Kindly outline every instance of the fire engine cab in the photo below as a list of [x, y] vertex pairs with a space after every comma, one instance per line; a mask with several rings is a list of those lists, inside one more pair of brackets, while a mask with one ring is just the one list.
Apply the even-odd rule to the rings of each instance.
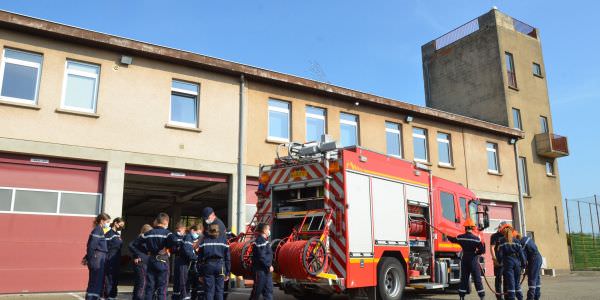
[[433, 176], [427, 166], [357, 147], [338, 148], [336, 143], [323, 136], [322, 141], [308, 144], [290, 143], [279, 147], [287, 150], [287, 156], [278, 155], [273, 165], [260, 166], [257, 212], [246, 231], [231, 242], [232, 273], [250, 278], [252, 244], [255, 225], [262, 221], [271, 225], [275, 270], [281, 290], [300, 299], [326, 299], [337, 293], [346, 293], [352, 298], [362, 297], [385, 300], [401, 299], [406, 286], [423, 289], [443, 289], [460, 282], [460, 247], [448, 241], [446, 235], [455, 236], [463, 232], [462, 220], [470, 216], [478, 226], [475, 234], [489, 226], [487, 207], [482, 206], [473, 193], [462, 185]]

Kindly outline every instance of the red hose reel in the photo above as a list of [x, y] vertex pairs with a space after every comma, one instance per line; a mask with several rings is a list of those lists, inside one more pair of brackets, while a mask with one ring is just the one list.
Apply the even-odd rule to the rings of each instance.
[[279, 273], [285, 277], [299, 279], [308, 279], [317, 276], [319, 273], [328, 271], [328, 264], [329, 262], [327, 250], [324, 243], [317, 237], [313, 237], [308, 240], [302, 240], [292, 241], [285, 243], [278, 249], [276, 257]]

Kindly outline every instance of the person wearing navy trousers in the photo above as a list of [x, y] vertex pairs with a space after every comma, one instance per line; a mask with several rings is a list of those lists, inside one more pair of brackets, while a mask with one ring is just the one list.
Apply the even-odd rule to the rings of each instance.
[[133, 259], [134, 279], [134, 286], [132, 294], [132, 300], [143, 300], [144, 296], [146, 281], [147, 266], [148, 260], [147, 249], [138, 250], [134, 245], [136, 244], [142, 244], [143, 240], [142, 235], [148, 231], [152, 230], [152, 225], [146, 224], [142, 226], [140, 234], [137, 238], [128, 245], [128, 248], [132, 254]]
[[119, 217], [116, 217], [111, 224], [111, 229], [105, 233], [105, 237], [107, 244], [108, 252], [106, 260], [104, 295], [105, 300], [116, 300], [118, 292], [118, 285], [120, 270], [121, 251], [123, 243], [120, 232], [124, 229], [125, 223], [123, 219]]
[[503, 234], [498, 250], [497, 257], [503, 266], [503, 278], [506, 286], [505, 299], [510, 300], [517, 299], [522, 300], [523, 296], [520, 285], [520, 276], [526, 263], [526, 260], [521, 243], [515, 236], [516, 235], [511, 225], [505, 225], [501, 231]]
[[479, 257], [485, 253], [485, 246], [479, 237], [473, 234], [472, 231], [475, 227], [475, 224], [472, 219], [467, 218], [464, 223], [465, 233], [457, 236], [458, 237], [447, 237], [450, 242], [459, 244], [462, 248], [461, 267], [461, 279], [458, 291], [460, 299], [464, 300], [465, 294], [469, 293], [470, 277], [472, 276], [474, 281], [477, 293], [480, 299], [485, 299], [485, 290], [482, 283], [481, 276], [481, 268], [479, 262]]
[[203, 277], [205, 292], [205, 300], [224, 300], [224, 282], [228, 280], [230, 275], [230, 257], [229, 246], [224, 236], [220, 231], [220, 226], [217, 224], [210, 224], [207, 232], [208, 234], [199, 244], [198, 260], [201, 264], [201, 276]]
[[187, 273], [187, 267], [181, 257], [184, 253], [183, 252], [183, 247], [184, 239], [187, 230], [186, 226], [183, 222], [179, 222], [175, 228], [176, 246], [174, 250], [173, 254], [175, 254], [174, 264], [173, 281], [173, 287], [172, 300], [186, 299], [183, 295], [185, 292], [185, 281], [181, 282], [184, 276], [183, 273]]
[[104, 229], [108, 229], [110, 226], [110, 216], [105, 213], [101, 213], [94, 219], [94, 227], [88, 238], [86, 254], [81, 263], [88, 266], [89, 276], [85, 299], [90, 300], [101, 299], [103, 290], [106, 258], [108, 250], [104, 233]]
[[273, 255], [272, 248], [270, 247], [268, 239], [270, 235], [270, 225], [263, 223], [259, 223], [256, 227], [256, 233], [257, 237], [253, 244], [252, 255], [252, 264], [254, 276], [254, 285], [249, 300], [258, 300], [261, 296], [266, 300], [271, 300], [273, 293], [272, 273], [274, 269], [272, 265]]
[[525, 256], [527, 260], [527, 268], [526, 272], [528, 280], [527, 300], [539, 300], [541, 296], [541, 275], [542, 257], [535, 243], [531, 237], [525, 236], [520, 240], [524, 251]]

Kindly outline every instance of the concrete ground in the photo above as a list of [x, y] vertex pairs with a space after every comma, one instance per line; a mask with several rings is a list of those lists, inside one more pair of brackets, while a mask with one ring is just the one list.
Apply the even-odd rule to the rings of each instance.
[[[556, 300], [569, 299], [600, 299], [598, 292], [598, 286], [600, 283], [600, 272], [572, 272], [574, 273], [562, 274], [555, 277], [542, 277], [542, 299]], [[0, 300], [13, 300], [37, 299], [41, 300], [60, 299], [83, 299], [84, 293], [73, 293], [49, 294], [2, 295], [0, 295]], [[407, 290], [405, 294], [405, 299], [458, 299], [458, 294], [454, 291], [443, 291], [427, 292]], [[234, 289], [230, 295], [229, 300], [244, 300], [248, 299], [250, 293], [250, 289], [247, 288], [243, 289]], [[131, 299], [131, 286], [120, 287], [121, 292], [118, 299]], [[295, 298], [284, 294], [275, 287], [274, 299], [292, 300]], [[494, 299], [493, 295], [490, 290], [486, 287], [487, 299]], [[347, 297], [340, 295], [331, 299], [340, 300], [347, 299]], [[476, 295], [472, 295], [466, 299], [478, 299]], [[527, 284], [525, 283], [522, 290], [527, 291]], [[493, 278], [488, 278], [488, 281], [493, 285]]]

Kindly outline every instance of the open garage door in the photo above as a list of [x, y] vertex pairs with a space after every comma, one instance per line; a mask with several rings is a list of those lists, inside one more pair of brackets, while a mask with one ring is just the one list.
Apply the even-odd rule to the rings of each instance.
[[[213, 207], [217, 215], [226, 225], [228, 224], [229, 190], [228, 175], [181, 170], [176, 170], [144, 166], [126, 165], [125, 174], [123, 205], [123, 214], [126, 219], [127, 224], [123, 234], [123, 239], [126, 245], [137, 236], [142, 225], [151, 223], [154, 217], [161, 212], [167, 212], [171, 217], [171, 230], [178, 221], [187, 221], [189, 225], [197, 222], [204, 207], [208, 206]], [[131, 256], [124, 246], [123, 255]]]
[[93, 218], [100, 211], [104, 181], [104, 164], [56, 158], [0, 153], [0, 226], [3, 232], [0, 236], [0, 293], [73, 291], [85, 289], [87, 282], [87, 268], [79, 264], [85, 253], [86, 243], [92, 227]]

